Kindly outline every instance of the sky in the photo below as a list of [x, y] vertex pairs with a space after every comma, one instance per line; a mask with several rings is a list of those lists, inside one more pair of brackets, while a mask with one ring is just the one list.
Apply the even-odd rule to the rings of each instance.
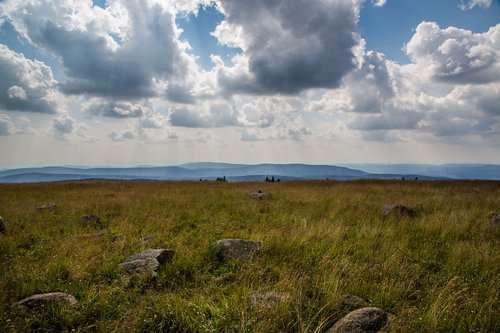
[[494, 0], [167, 0], [1, 0], [0, 5], [0, 168], [57, 165], [107, 166], [168, 165], [201, 161], [244, 163], [296, 163], [323, 164], [358, 163], [500, 163], [500, 0]]

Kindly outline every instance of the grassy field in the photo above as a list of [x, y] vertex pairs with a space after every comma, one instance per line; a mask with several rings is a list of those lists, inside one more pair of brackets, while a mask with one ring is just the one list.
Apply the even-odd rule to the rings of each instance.
[[[0, 185], [0, 214], [7, 222], [7, 233], [0, 236], [0, 332], [49, 331], [108, 332], [323, 332], [349, 311], [340, 307], [339, 300], [343, 294], [354, 294], [395, 315], [390, 332], [500, 332], [500, 226], [489, 225], [490, 213], [500, 212], [500, 182], [413, 182], [385, 181], [258, 183], [182, 182], [94, 182]], [[161, 269], [157, 277], [145, 276], [124, 277], [117, 266], [129, 256], [148, 248], [170, 248], [176, 251], [174, 260]], [[209, 245], [222, 238], [243, 238], [262, 242], [264, 252], [254, 260], [218, 262], [210, 254]], [[80, 301], [78, 308], [70, 309], [55, 305], [36, 311], [27, 311], [12, 305], [31, 294], [63, 290], [72, 294]], [[247, 295], [254, 291], [276, 291], [288, 293], [290, 297], [278, 306], [264, 309], [250, 306]], [[418, 215], [414, 218], [381, 215], [383, 204], [395, 202], [415, 207]], [[104, 233], [81, 223], [84, 214], [96, 214], [105, 224]], [[247, 195], [256, 188], [273, 194], [264, 200], [255, 200]], [[37, 211], [36, 206], [52, 202], [58, 204], [54, 211]], [[149, 235], [154, 237], [147, 243], [140, 240]], [[122, 234], [125, 238], [113, 238], [114, 234]]]

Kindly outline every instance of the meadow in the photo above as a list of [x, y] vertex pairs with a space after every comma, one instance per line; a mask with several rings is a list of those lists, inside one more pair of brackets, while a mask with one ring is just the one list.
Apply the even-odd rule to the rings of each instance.
[[[393, 315], [388, 332], [500, 332], [500, 226], [490, 224], [491, 214], [500, 211], [500, 182], [476, 181], [427, 182], [421, 181], [321, 181], [264, 183], [97, 181], [0, 185], [0, 214], [7, 222], [6, 234], [0, 234], [0, 332], [50, 331], [101, 332], [324, 332], [349, 311], [338, 303], [343, 294], [356, 295]], [[123, 276], [117, 266], [128, 257], [147, 248], [168, 248], [176, 251], [172, 262], [166, 264], [156, 276], [143, 275]], [[217, 261], [211, 253], [210, 245], [223, 238], [240, 238], [262, 242], [262, 253], [251, 260]], [[80, 304], [75, 309], [55, 305], [33, 311], [20, 308], [16, 302], [30, 295], [61, 290], [74, 295]], [[276, 306], [262, 308], [250, 305], [248, 295], [254, 291], [287, 293], [288, 297]], [[384, 216], [381, 211], [386, 203], [400, 203], [416, 208], [417, 215], [412, 218], [396, 215]], [[85, 214], [99, 215], [104, 226], [101, 230], [81, 222]], [[250, 197], [248, 193], [256, 188], [272, 194], [260, 201]], [[55, 202], [57, 209], [36, 210], [39, 205]]]

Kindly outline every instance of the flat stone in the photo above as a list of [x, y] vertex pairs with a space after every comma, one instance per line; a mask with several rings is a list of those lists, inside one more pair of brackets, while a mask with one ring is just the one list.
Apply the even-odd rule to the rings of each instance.
[[270, 196], [270, 193], [267, 193], [260, 190], [256, 190], [249, 193], [249, 196], [256, 199], [263, 199]]
[[39, 205], [36, 209], [41, 211], [42, 210], [53, 210], [57, 208], [57, 205], [53, 203], [48, 203], [50, 204], [44, 204], [40, 206]]
[[416, 216], [416, 212], [413, 208], [400, 204], [395, 203], [397, 204], [385, 204], [382, 210], [383, 214], [387, 216], [390, 215], [397, 215], [401, 216], [414, 217]]
[[284, 302], [288, 301], [290, 298], [290, 293], [271, 291], [273, 292], [261, 292], [255, 291], [248, 294], [248, 299], [251, 307], [262, 309], [271, 309], [276, 307]]
[[150, 273], [154, 275], [157, 273], [159, 268], [163, 266], [173, 258], [175, 251], [168, 249], [148, 249], [137, 254], [133, 255], [128, 258], [122, 263], [120, 265], [120, 269], [125, 273], [130, 275], [133, 274], [137, 274]]
[[4, 234], [6, 231], [6, 223], [4, 219], [0, 216], [0, 234]]
[[223, 259], [250, 259], [254, 257], [257, 253], [261, 251], [261, 243], [249, 240], [239, 239], [223, 239], [218, 241], [213, 245], [216, 249]]
[[386, 325], [388, 316], [385, 311], [374, 307], [364, 307], [351, 312], [341, 319], [331, 328], [326, 333], [377, 333]]
[[104, 231], [100, 231], [102, 232], [92, 233], [82, 234], [81, 237], [84, 238], [88, 238], [95, 239], [104, 236], [106, 233]]
[[344, 309], [347, 309], [351, 311], [367, 306], [367, 302], [363, 299], [355, 295], [347, 294], [342, 296], [339, 302], [339, 306]]
[[33, 309], [45, 306], [52, 303], [62, 304], [61, 305], [69, 307], [74, 307], [79, 303], [73, 295], [61, 292], [49, 292], [51, 293], [37, 294], [33, 295], [26, 298], [22, 300], [17, 303], [18, 305], [29, 309]]

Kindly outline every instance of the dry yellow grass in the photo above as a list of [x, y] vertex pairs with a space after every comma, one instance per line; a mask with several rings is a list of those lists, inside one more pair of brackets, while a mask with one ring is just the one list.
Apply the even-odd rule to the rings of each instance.
[[[391, 327], [392, 332], [494, 332], [500, 330], [500, 257], [499, 253], [500, 226], [489, 225], [489, 214], [500, 210], [500, 182], [418, 182], [364, 181], [342, 182], [326, 181], [278, 183], [158, 182], [114, 182], [92, 181], [67, 183], [0, 185], [0, 213], [7, 221], [7, 233], [0, 237], [0, 331], [76, 331], [125, 332], [129, 331], [198, 332], [322, 332], [347, 312], [337, 304], [342, 294], [354, 294], [397, 316]], [[163, 268], [156, 279], [149, 277], [124, 278], [118, 272], [118, 264], [131, 254], [150, 247], [172, 248], [177, 252], [173, 262]], [[215, 263], [209, 254], [209, 245], [221, 238], [244, 238], [262, 242], [264, 251], [253, 261]], [[72, 310], [55, 306], [42, 311], [26, 312], [11, 305], [30, 294], [63, 290], [76, 296], [81, 306]], [[275, 308], [261, 311], [249, 306], [247, 295], [255, 290], [288, 292], [291, 299]], [[417, 208], [417, 218], [385, 217], [381, 214], [382, 206], [393, 201]], [[99, 231], [85, 225], [80, 221], [84, 214], [96, 214], [106, 225], [103, 236], [92, 236]], [[263, 200], [251, 199], [247, 193], [255, 189], [271, 192], [272, 196]], [[49, 201], [59, 205], [55, 211], [36, 211], [36, 207]], [[154, 237], [148, 244], [137, 245], [147, 234]], [[126, 238], [113, 240], [112, 234], [122, 234]]]

